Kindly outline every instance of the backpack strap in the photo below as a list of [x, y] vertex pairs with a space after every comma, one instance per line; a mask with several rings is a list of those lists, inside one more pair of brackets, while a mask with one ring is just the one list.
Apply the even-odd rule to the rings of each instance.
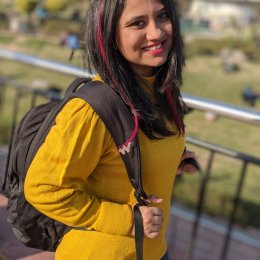
[[96, 112], [105, 124], [116, 144], [126, 167], [129, 179], [136, 192], [135, 196], [140, 203], [141, 203], [140, 199], [148, 197], [147, 196], [143, 189], [142, 182], [141, 173], [140, 150], [137, 135], [133, 140], [133, 141], [126, 146], [122, 146], [126, 140], [130, 137], [133, 132], [135, 127], [133, 115], [131, 114], [129, 109], [116, 92], [110, 87], [99, 81], [92, 81], [83, 86], [70, 97], [79, 97], [86, 101]]
[[69, 98], [69, 96], [73, 94], [73, 93], [77, 91], [77, 90], [82, 84], [86, 84], [91, 82], [92, 81], [91, 78], [76, 78], [69, 86], [66, 91], [64, 95], [65, 98]]
[[91, 105], [105, 124], [116, 144], [123, 160], [125, 164], [130, 182], [135, 190], [135, 196], [138, 202], [134, 207], [135, 237], [136, 254], [137, 260], [143, 260], [143, 241], [144, 237], [142, 216], [140, 211], [139, 206], [146, 205], [144, 201], [147, 197], [142, 185], [140, 150], [137, 134], [129, 144], [121, 146], [131, 135], [135, 128], [133, 115], [131, 113], [129, 109], [116, 92], [116, 91], [102, 82], [92, 81], [82, 87], [71, 96], [81, 98]]
[[[26, 162], [25, 162], [27, 170], [31, 162], [50, 129], [54, 123], [54, 119], [66, 103], [69, 100], [73, 98], [81, 98], [91, 105], [92, 107], [97, 113], [105, 124], [116, 144], [118, 148], [122, 148], [120, 154], [125, 164], [130, 182], [135, 190], [135, 195], [139, 204], [144, 204], [142, 200], [148, 198], [142, 186], [140, 152], [139, 144], [137, 136], [136, 136], [128, 147], [122, 145], [131, 135], [134, 130], [134, 119], [129, 109], [119, 96], [116, 91], [102, 82], [98, 81], [92, 81], [87, 78], [78, 78], [73, 81], [66, 91], [64, 99], [51, 111], [45, 119], [42, 125], [30, 146], [31, 148], [28, 153]], [[85, 83], [81, 88], [80, 86]]]

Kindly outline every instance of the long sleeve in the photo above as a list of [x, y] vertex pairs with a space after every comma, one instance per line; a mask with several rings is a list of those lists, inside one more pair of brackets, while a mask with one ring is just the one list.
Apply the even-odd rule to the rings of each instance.
[[56, 118], [55, 124], [51, 129], [45, 141], [38, 151], [28, 171], [25, 182], [25, 195], [27, 200], [37, 209], [46, 215], [70, 226], [77, 227], [84, 227], [90, 230], [94, 230], [117, 235], [129, 235], [132, 224], [132, 210], [130, 205], [117, 203], [97, 197], [90, 193], [87, 186], [88, 178], [93, 178], [92, 174], [102, 158], [106, 153], [107, 146], [112, 143], [111, 137], [103, 122], [91, 107], [84, 101], [80, 99], [74, 99], [69, 101]]

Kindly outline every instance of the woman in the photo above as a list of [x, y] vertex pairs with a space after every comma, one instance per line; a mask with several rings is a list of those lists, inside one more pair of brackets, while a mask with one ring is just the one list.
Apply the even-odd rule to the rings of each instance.
[[[186, 157], [193, 157], [193, 155], [183, 155], [184, 147], [184, 139], [183, 106], [180, 95], [180, 86], [182, 82], [182, 68], [184, 63], [183, 48], [179, 25], [174, 3], [170, 0], [91, 0], [87, 14], [85, 44], [85, 59], [89, 70], [94, 70], [98, 75], [92, 80], [100, 80], [116, 90], [131, 110], [134, 116], [139, 122], [138, 138], [140, 143], [143, 184], [145, 190], [149, 195], [146, 206], [139, 207], [143, 218], [145, 239], [144, 244], [144, 259], [149, 260], [168, 259], [165, 235], [169, 214], [172, 185], [181, 160]], [[136, 203], [134, 191], [129, 182], [124, 164], [110, 135], [104, 124], [89, 104], [80, 99], [70, 100], [57, 117], [56, 122], [35, 157], [27, 174], [25, 185], [26, 198], [34, 207], [48, 216], [73, 227], [83, 227], [90, 231], [72, 230], [65, 235], [56, 251], [56, 259], [92, 259], [96, 260], [111, 259], [135, 259], [134, 229], [132, 208]]]

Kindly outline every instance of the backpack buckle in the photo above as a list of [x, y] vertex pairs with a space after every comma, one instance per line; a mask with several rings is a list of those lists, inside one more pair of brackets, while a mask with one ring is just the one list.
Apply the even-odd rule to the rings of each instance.
[[143, 196], [136, 191], [135, 192], [134, 194], [139, 206], [143, 206], [147, 205], [147, 203]]

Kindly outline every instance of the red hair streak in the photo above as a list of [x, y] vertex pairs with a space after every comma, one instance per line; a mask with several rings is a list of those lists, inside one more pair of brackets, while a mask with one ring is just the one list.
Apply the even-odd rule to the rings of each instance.
[[98, 43], [101, 54], [102, 57], [106, 65], [107, 65], [107, 60], [105, 52], [103, 45], [102, 30], [102, 22], [101, 18], [102, 8], [103, 1], [101, 0], [100, 1], [100, 2], [98, 10]]
[[98, 11], [98, 26], [97, 30], [98, 44], [101, 54], [103, 60], [108, 70], [110, 75], [113, 82], [116, 86], [120, 94], [123, 98], [128, 104], [134, 116], [134, 121], [135, 127], [133, 132], [129, 139], [123, 144], [118, 148], [120, 148], [126, 145], [134, 139], [137, 134], [139, 126], [138, 121], [138, 117], [135, 109], [133, 105], [130, 101], [128, 97], [125, 92], [119, 84], [118, 85], [116, 80], [115, 80], [107, 61], [107, 58], [105, 53], [102, 35], [102, 14], [103, 0], [100, 0]]

